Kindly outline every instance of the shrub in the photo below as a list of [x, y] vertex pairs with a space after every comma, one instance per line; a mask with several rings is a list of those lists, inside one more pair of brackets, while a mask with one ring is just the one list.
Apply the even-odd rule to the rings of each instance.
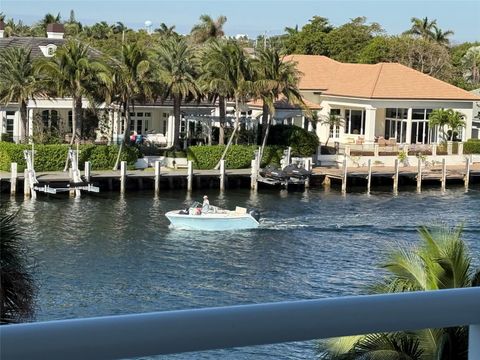
[[[99, 170], [112, 168], [115, 162], [118, 150], [118, 145], [109, 146], [103, 145], [80, 145], [79, 166], [82, 170], [85, 161], [90, 161], [93, 169]], [[63, 170], [68, 150], [68, 145], [35, 145], [35, 171], [54, 171]], [[18, 171], [23, 171], [26, 166], [23, 153], [24, 149], [31, 149], [31, 145], [23, 145], [4, 142], [0, 142], [0, 170], [6, 171], [10, 171], [10, 164], [15, 161], [18, 165]], [[139, 152], [137, 148], [133, 147], [124, 147], [121, 156], [121, 161], [126, 161], [130, 165], [134, 163], [139, 156]]]
[[480, 154], [480, 139], [471, 139], [464, 143], [464, 153], [467, 154]]
[[286, 147], [290, 146], [292, 149], [292, 156], [297, 156], [306, 157], [315, 154], [319, 143], [318, 137], [313, 133], [307, 131], [299, 127], [291, 125], [276, 125], [271, 127], [267, 143], [269, 145], [281, 146]]
[[[192, 146], [188, 148], [188, 159], [193, 161], [196, 169], [213, 169], [220, 159], [222, 154], [225, 149], [225, 145], [216, 145], [214, 146]], [[231, 145], [225, 157], [227, 169], [232, 169], [249, 168], [254, 157], [254, 151], [259, 147], [255, 145]], [[276, 146], [267, 146], [264, 151], [262, 166], [272, 163], [279, 164], [279, 162], [283, 153], [283, 148]]]

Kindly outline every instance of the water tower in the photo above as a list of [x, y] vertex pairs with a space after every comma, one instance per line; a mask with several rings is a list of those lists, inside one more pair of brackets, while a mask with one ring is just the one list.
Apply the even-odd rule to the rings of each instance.
[[148, 34], [152, 34], [152, 21], [148, 20], [146, 22], [145, 20], [144, 26], [145, 24], [145, 29]]

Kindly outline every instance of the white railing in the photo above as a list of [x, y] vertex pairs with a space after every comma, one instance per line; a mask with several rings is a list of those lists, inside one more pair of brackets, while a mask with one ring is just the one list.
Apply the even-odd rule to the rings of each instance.
[[380, 295], [356, 296], [300, 301], [174, 311], [33, 323], [0, 326], [1, 341], [0, 359], [111, 359], [175, 353], [316, 339], [370, 333], [470, 325], [469, 348], [469, 359], [480, 360], [480, 288], [470, 288]]

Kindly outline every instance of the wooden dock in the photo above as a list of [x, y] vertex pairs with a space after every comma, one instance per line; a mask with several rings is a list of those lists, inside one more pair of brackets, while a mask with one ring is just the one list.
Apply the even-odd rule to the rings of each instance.
[[370, 166], [345, 168], [336, 168], [318, 167], [313, 169], [313, 176], [324, 176], [323, 184], [329, 186], [332, 179], [339, 180], [342, 184], [342, 191], [346, 193], [347, 183], [353, 180], [364, 179], [367, 185], [367, 191], [370, 191], [372, 181], [376, 179], [387, 180], [382, 183], [391, 182], [394, 192], [398, 191], [398, 182], [405, 179], [409, 182], [416, 182], [417, 186], [417, 190], [421, 191], [422, 182], [439, 182], [444, 191], [448, 181], [463, 181], [467, 190], [471, 179], [480, 178], [480, 163], [460, 165], [445, 165], [445, 164], [427, 167], [421, 165], [415, 166], [399, 166], [397, 161], [396, 166], [390, 167], [386, 166], [374, 167]]
[[[279, 184], [268, 184], [258, 176], [254, 177], [252, 169], [224, 169], [224, 165], [220, 170], [194, 170], [191, 164], [187, 169], [176, 170], [162, 167], [140, 170], [126, 170], [125, 164], [120, 170], [114, 171], [110, 170], [96, 171], [88, 169], [82, 173], [88, 182], [99, 186], [102, 191], [117, 191], [124, 192], [128, 190], [147, 189], [153, 189], [157, 195], [164, 189], [171, 189], [186, 188], [188, 192], [194, 189], [207, 189], [218, 188], [222, 191], [231, 187], [249, 187], [256, 190], [259, 183], [265, 183], [264, 187]], [[357, 186], [366, 186], [366, 190], [370, 193], [371, 188], [380, 184], [391, 186], [396, 193], [400, 187], [407, 183], [417, 183], [417, 191], [421, 191], [422, 183], [427, 182], [431, 184], [439, 183], [444, 191], [448, 182], [463, 182], [467, 191], [470, 182], [476, 182], [480, 180], [480, 163], [461, 165], [439, 165], [426, 168], [422, 166], [399, 166], [395, 167], [375, 166], [343, 168], [317, 167], [312, 169], [312, 177], [301, 186], [330, 186], [332, 181], [341, 183], [341, 191], [347, 193], [347, 187]], [[9, 191], [13, 196], [19, 187], [21, 192], [25, 185], [25, 176], [23, 172], [17, 174], [16, 167], [12, 165], [12, 172], [6, 172], [0, 171], [0, 183], [2, 191]], [[72, 182], [68, 172], [58, 171], [54, 172], [37, 172], [35, 177], [43, 184], [54, 186], [63, 186]], [[23, 189], [25, 196], [28, 196], [27, 191]]]

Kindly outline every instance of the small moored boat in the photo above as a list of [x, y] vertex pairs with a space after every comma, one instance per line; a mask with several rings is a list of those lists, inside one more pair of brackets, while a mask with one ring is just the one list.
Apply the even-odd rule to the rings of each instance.
[[208, 211], [202, 211], [202, 205], [196, 201], [190, 208], [183, 210], [175, 210], [167, 212], [165, 215], [169, 220], [174, 228], [194, 230], [221, 231], [228, 230], [251, 229], [259, 226], [259, 212], [255, 210], [249, 211], [245, 208], [237, 206], [235, 210], [229, 210], [223, 209], [210, 205]]

